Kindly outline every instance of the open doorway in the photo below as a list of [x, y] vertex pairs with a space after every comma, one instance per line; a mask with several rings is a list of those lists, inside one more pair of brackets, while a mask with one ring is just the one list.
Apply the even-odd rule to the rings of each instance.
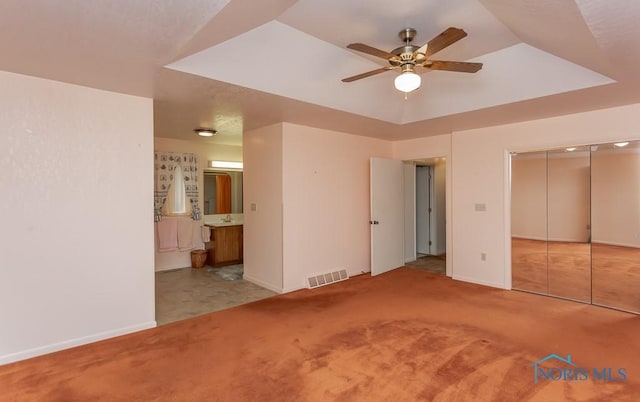
[[405, 162], [404, 174], [405, 192], [405, 262], [406, 266], [441, 274], [445, 274], [446, 270], [446, 158], [439, 157]]
[[[189, 179], [197, 182], [201, 218], [163, 216], [162, 221], [176, 220], [174, 229], [165, 231], [166, 238], [177, 243], [161, 251], [157, 224], [155, 234], [155, 307], [157, 325], [162, 325], [270, 297], [277, 293], [243, 279], [243, 255], [244, 251], [243, 236], [243, 177], [241, 169], [228, 167], [223, 169], [209, 168], [205, 152], [213, 152], [213, 148], [204, 148], [200, 143], [192, 142], [187, 149], [198, 155], [197, 177]], [[172, 149], [173, 143], [156, 138], [156, 148]], [[187, 228], [182, 231], [178, 230], [179, 225]]]

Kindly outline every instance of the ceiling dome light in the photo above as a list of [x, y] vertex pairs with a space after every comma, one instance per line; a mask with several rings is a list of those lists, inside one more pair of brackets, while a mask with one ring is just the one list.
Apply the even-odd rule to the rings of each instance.
[[195, 132], [200, 136], [206, 137], [210, 137], [216, 134], [218, 132], [217, 131], [213, 129], [201, 128], [194, 129], [194, 133]]
[[630, 143], [628, 142], [617, 142], [619, 143], [614, 143], [614, 146], [617, 147], [624, 147], [628, 145]]
[[395, 88], [400, 91], [407, 93], [411, 92], [419, 88], [421, 84], [421, 77], [413, 71], [405, 71], [396, 77], [394, 81]]

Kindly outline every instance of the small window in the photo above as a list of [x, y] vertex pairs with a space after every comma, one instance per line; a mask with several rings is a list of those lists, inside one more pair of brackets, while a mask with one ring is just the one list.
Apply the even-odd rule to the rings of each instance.
[[192, 206], [186, 196], [186, 192], [184, 174], [181, 166], [178, 165], [173, 173], [173, 180], [170, 186], [167, 198], [162, 209], [162, 214], [166, 216], [180, 216], [191, 215], [192, 211]]

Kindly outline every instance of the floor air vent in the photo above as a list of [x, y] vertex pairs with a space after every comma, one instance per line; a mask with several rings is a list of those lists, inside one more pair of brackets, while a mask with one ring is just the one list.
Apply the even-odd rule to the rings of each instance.
[[312, 276], [308, 277], [308, 288], [314, 288], [345, 280], [348, 279], [348, 275], [345, 269], [341, 270]]

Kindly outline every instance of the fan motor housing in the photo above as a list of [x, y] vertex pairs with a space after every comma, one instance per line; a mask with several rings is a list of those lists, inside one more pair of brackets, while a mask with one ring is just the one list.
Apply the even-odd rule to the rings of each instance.
[[398, 33], [398, 35], [403, 42], [406, 44], [391, 51], [392, 54], [399, 56], [399, 59], [393, 58], [394, 59], [389, 59], [389, 63], [394, 67], [407, 65], [408, 64], [415, 65], [415, 58], [413, 55], [415, 51], [420, 48], [409, 43], [414, 39], [416, 34], [416, 30], [412, 28], [405, 28]]

